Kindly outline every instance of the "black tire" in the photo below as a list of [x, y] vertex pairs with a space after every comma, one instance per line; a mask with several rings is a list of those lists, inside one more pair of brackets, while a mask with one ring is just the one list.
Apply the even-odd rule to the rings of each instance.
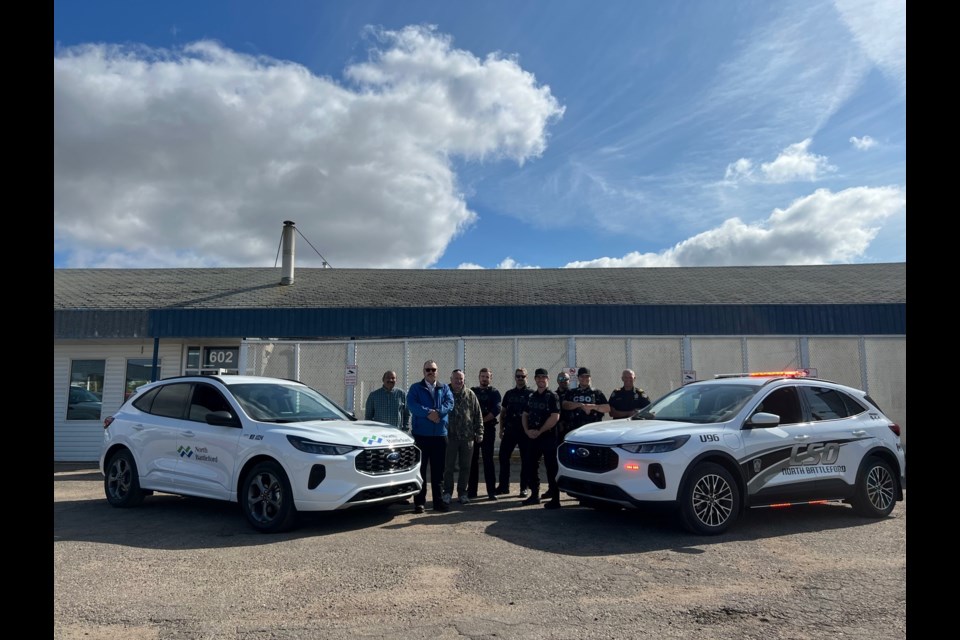
[[587, 498], [578, 498], [580, 505], [600, 511], [611, 512], [617, 512], [624, 508], [620, 505], [599, 500]]
[[131, 451], [122, 448], [112, 456], [107, 464], [104, 479], [104, 491], [108, 502], [111, 506], [119, 508], [128, 508], [137, 506], [142, 503], [145, 493], [140, 487], [137, 467]]
[[254, 529], [263, 533], [276, 533], [289, 530], [294, 526], [297, 514], [289, 481], [281, 466], [272, 460], [256, 464], [246, 475], [242, 483], [239, 501], [242, 512]]
[[877, 456], [871, 456], [865, 460], [860, 470], [854, 496], [850, 501], [855, 512], [862, 516], [870, 518], [882, 518], [888, 516], [892, 511], [896, 503], [897, 487], [897, 480], [892, 468], [887, 462]]
[[705, 462], [697, 466], [692, 472], [685, 483], [678, 497], [680, 518], [685, 528], [691, 532], [700, 535], [716, 535], [725, 532], [739, 517], [741, 499], [739, 489], [733, 477], [727, 469], [716, 463]]

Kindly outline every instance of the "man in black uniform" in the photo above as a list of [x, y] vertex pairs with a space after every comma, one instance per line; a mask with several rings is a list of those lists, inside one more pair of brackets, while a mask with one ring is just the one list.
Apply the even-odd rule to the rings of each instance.
[[[557, 445], [561, 444], [568, 429], [568, 424], [572, 411], [564, 410], [561, 406], [560, 414], [560, 418], [555, 428]], [[555, 392], [561, 405], [570, 390], [569, 384], [570, 378], [568, 373], [563, 369], [557, 376], [558, 387]], [[542, 500], [551, 500], [555, 497], [559, 498], [559, 496], [554, 496], [554, 490], [550, 487], [547, 492], [541, 495]]]
[[478, 457], [482, 451], [483, 471], [487, 492], [487, 500], [497, 500], [496, 491], [496, 475], [494, 461], [494, 447], [496, 436], [497, 418], [501, 411], [501, 393], [492, 384], [492, 372], [484, 366], [479, 373], [479, 386], [472, 388], [480, 403], [484, 429], [483, 441], [479, 447], [474, 447], [472, 464], [468, 482], [468, 499], [477, 499], [479, 478]]
[[601, 421], [604, 413], [609, 413], [610, 407], [605, 396], [601, 391], [592, 389], [590, 385], [591, 378], [590, 369], [581, 366], [578, 370], [578, 387], [569, 392], [561, 404], [562, 408], [571, 412], [570, 420], [567, 424], [568, 432], [586, 424]]
[[569, 429], [568, 425], [572, 412], [562, 408], [562, 403], [571, 390], [569, 385], [570, 377], [566, 371], [561, 371], [558, 375], [557, 380], [558, 386], [555, 392], [561, 404], [560, 418], [557, 424], [557, 433], [558, 445], [563, 442], [563, 437]]
[[527, 399], [533, 391], [526, 386], [527, 373], [525, 368], [518, 368], [515, 372], [516, 386], [505, 393], [502, 400], [499, 436], [501, 441], [499, 451], [499, 484], [496, 490], [496, 495], [509, 495], [510, 477], [510, 458], [515, 448], [519, 447], [521, 460], [520, 497], [527, 498], [526, 474], [525, 470], [529, 438], [524, 434], [522, 424], [522, 413], [526, 409]]
[[637, 414], [640, 410], [649, 405], [650, 401], [643, 389], [635, 387], [635, 372], [626, 368], [622, 373], [621, 379], [624, 385], [612, 392], [609, 400], [610, 414], [612, 419], [630, 418]]
[[538, 368], [535, 373], [536, 390], [528, 397], [526, 410], [522, 413], [522, 424], [524, 433], [529, 440], [526, 463], [522, 468], [527, 474], [527, 483], [530, 489], [530, 496], [523, 501], [524, 505], [540, 504], [538, 469], [541, 456], [545, 462], [549, 491], [552, 497], [544, 506], [551, 509], [561, 508], [556, 482], [558, 470], [557, 447], [555, 427], [560, 415], [559, 401], [555, 393], [548, 389], [549, 375], [546, 369]]

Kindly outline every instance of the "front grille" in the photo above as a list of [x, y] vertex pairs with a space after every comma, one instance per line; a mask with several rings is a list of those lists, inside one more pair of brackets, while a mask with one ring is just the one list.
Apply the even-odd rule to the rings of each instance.
[[354, 503], [364, 502], [372, 500], [379, 500], [411, 494], [419, 491], [418, 485], [414, 482], [405, 483], [405, 484], [361, 490], [347, 502]]
[[619, 455], [610, 447], [580, 444], [573, 442], [567, 442], [558, 447], [558, 459], [567, 468], [588, 472], [603, 473], [617, 468], [619, 461]]
[[[420, 450], [414, 445], [396, 448], [365, 449], [355, 458], [355, 467], [359, 472], [374, 475], [380, 475], [394, 473], [408, 470], [416, 466], [420, 459]], [[400, 455], [395, 461], [387, 459], [395, 453]]]
[[562, 476], [557, 479], [559, 490], [569, 493], [575, 497], [593, 497], [622, 502], [634, 503], [635, 501], [624, 490], [617, 486], [583, 480]]

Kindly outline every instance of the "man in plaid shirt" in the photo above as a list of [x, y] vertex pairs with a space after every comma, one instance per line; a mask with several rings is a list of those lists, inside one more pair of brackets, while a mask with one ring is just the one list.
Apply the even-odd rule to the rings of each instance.
[[406, 406], [406, 394], [401, 390], [396, 388], [396, 372], [387, 370], [382, 376], [383, 386], [370, 393], [365, 403], [365, 420], [374, 420], [388, 424], [398, 428], [405, 432], [409, 432], [409, 413]]

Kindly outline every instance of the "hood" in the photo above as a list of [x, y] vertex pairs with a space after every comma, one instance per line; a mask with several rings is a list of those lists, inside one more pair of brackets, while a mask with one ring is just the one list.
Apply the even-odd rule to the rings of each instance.
[[662, 438], [708, 430], [715, 432], [723, 429], [724, 424], [714, 424], [706, 425], [694, 423], [652, 420], [636, 420], [625, 419], [621, 420], [605, 421], [588, 424], [569, 432], [564, 440], [571, 442], [590, 444], [615, 445], [636, 442], [653, 441]]
[[316, 421], [281, 424], [268, 424], [260, 423], [262, 428], [280, 431], [287, 435], [295, 435], [324, 443], [349, 445], [363, 447], [384, 447], [410, 445], [414, 444], [414, 439], [395, 427], [374, 421], [358, 421], [338, 420], [336, 421]]

